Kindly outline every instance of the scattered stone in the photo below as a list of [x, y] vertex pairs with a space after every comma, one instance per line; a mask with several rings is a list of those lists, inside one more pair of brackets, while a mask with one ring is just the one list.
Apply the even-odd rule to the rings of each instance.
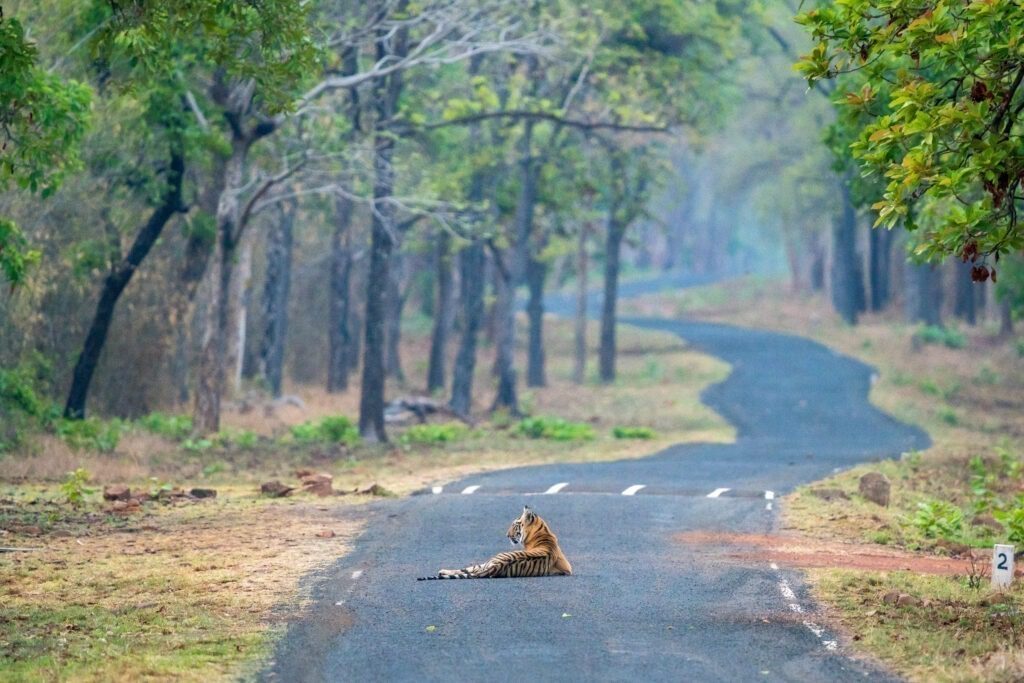
[[895, 604], [899, 607], [914, 606], [919, 606], [923, 603], [917, 598], [908, 594], [900, 594], [897, 599]]
[[985, 527], [991, 529], [996, 532], [1002, 532], [1004, 529], [1003, 525], [990, 514], [979, 514], [974, 517], [971, 522], [971, 526], [980, 527]]
[[356, 494], [378, 496], [388, 496], [393, 495], [388, 490], [376, 483], [374, 483], [362, 488], [356, 489]]
[[303, 487], [303, 491], [312, 494], [323, 497], [330, 496], [334, 494], [332, 486], [333, 477], [329, 474], [325, 473], [308, 473], [300, 479]]
[[166, 489], [162, 488], [157, 492], [156, 497], [157, 500], [166, 501], [170, 501], [186, 497], [187, 495], [183, 489], [179, 487], [174, 487], [170, 489]]
[[336, 534], [333, 530], [324, 530], [317, 533], [317, 537], [322, 538], [334, 538]]
[[103, 492], [103, 496], [104, 500], [113, 501], [125, 501], [132, 497], [129, 487], [121, 485], [109, 485], [104, 487]]
[[819, 489], [813, 489], [809, 492], [814, 496], [829, 502], [837, 500], [848, 500], [850, 499], [848, 494], [842, 490], [837, 488], [821, 488]]
[[869, 472], [862, 476], [859, 481], [859, 492], [862, 497], [880, 506], [888, 506], [890, 498], [890, 494], [891, 486], [889, 480], [882, 474], [878, 472]]
[[936, 546], [947, 551], [950, 557], [965, 557], [970, 555], [971, 551], [971, 547], [966, 544], [946, 539], [940, 539], [936, 542]]
[[896, 604], [900, 596], [900, 593], [896, 591], [889, 591], [882, 596], [882, 602], [886, 604]]
[[202, 499], [211, 498], [216, 498], [218, 492], [214, 489], [204, 488], [192, 488], [189, 492], [190, 495], [196, 498]]
[[261, 485], [261, 494], [272, 498], [284, 497], [290, 494], [295, 488], [283, 484], [280, 482], [275, 480], [275, 481], [266, 482]]
[[141, 505], [137, 499], [132, 498], [127, 500], [114, 500], [111, 507], [111, 511], [118, 514], [132, 514], [141, 511]]

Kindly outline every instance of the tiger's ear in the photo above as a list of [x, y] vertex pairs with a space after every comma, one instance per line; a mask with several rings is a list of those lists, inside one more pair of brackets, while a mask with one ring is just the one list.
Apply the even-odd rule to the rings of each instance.
[[524, 505], [523, 514], [523, 518], [525, 523], [530, 523], [535, 519], [535, 514], [529, 506]]

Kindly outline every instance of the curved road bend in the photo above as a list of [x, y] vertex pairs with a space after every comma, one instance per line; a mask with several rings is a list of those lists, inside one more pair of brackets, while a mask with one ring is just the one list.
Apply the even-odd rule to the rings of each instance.
[[[674, 534], [688, 531], [764, 533], [775, 525], [774, 497], [843, 468], [928, 445], [924, 432], [899, 423], [867, 403], [871, 368], [804, 338], [721, 325], [667, 320], [631, 319], [627, 323], [669, 332], [733, 365], [729, 378], [705, 391], [704, 400], [738, 428], [737, 442], [729, 445], [678, 445], [641, 460], [525, 467], [470, 477], [432, 493], [372, 506], [367, 530], [352, 554], [309, 582], [317, 603], [309, 615], [290, 627], [263, 679], [289, 681], [470, 681], [474, 680], [727, 681], [813, 681], [890, 680], [890, 674], [850, 657], [816, 618], [798, 572], [773, 567], [769, 558], [746, 564], [690, 549], [671, 540]], [[505, 529], [527, 502], [550, 522], [574, 568], [575, 576], [519, 580], [415, 582], [414, 577], [479, 561], [506, 547]]]

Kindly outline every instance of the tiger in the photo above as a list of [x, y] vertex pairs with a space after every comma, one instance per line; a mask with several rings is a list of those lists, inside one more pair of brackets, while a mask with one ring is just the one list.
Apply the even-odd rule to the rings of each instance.
[[485, 563], [469, 566], [462, 569], [441, 569], [436, 576], [420, 577], [416, 580], [508, 578], [572, 575], [572, 568], [558, 544], [557, 538], [546, 522], [528, 506], [524, 506], [522, 514], [512, 522], [506, 534], [512, 545], [522, 544], [523, 550], [499, 553]]

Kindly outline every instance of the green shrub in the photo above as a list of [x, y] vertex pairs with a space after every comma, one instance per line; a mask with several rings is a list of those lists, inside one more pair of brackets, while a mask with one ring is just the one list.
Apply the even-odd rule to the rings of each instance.
[[317, 443], [342, 443], [348, 446], [353, 446], [359, 443], [360, 438], [357, 429], [348, 418], [341, 416], [330, 416], [322, 419], [318, 422], [308, 422], [292, 427], [290, 431], [291, 437], [295, 442], [308, 444]]
[[154, 412], [139, 419], [138, 424], [146, 430], [174, 441], [182, 441], [188, 438], [192, 431], [193, 425], [192, 418], [187, 415], [169, 415], [158, 412]]
[[963, 525], [963, 512], [957, 507], [944, 501], [935, 500], [919, 503], [917, 512], [912, 521], [914, 526], [926, 537], [933, 538], [953, 539], [961, 532]]
[[447, 423], [443, 424], [423, 424], [411, 426], [401, 435], [400, 440], [403, 444], [433, 444], [453, 442], [465, 436], [468, 431], [464, 425], [457, 423]]
[[522, 419], [517, 426], [517, 433], [528, 438], [562, 441], [589, 440], [593, 439], [595, 435], [592, 427], [584, 423], [573, 423], [560, 418], [539, 416]]
[[618, 426], [613, 428], [613, 436], [617, 439], [651, 439], [655, 438], [656, 434], [654, 430], [648, 427], [624, 427]]
[[111, 452], [116, 448], [122, 435], [129, 429], [129, 425], [120, 419], [102, 420], [95, 418], [88, 418], [80, 420], [59, 419], [56, 423], [56, 432], [59, 438], [76, 450], [91, 450], [103, 452]]
[[214, 441], [208, 438], [187, 438], [181, 444], [183, 449], [191, 453], [202, 453], [211, 449], [215, 446]]
[[959, 417], [954, 409], [947, 406], [942, 406], [937, 410], [936, 414], [939, 418], [942, 421], [948, 425], [955, 426], [959, 424]]
[[947, 328], [931, 325], [920, 328], [914, 335], [915, 339], [924, 344], [940, 344], [952, 349], [961, 349], [967, 347], [967, 337], [961, 332], [951, 328]]
[[1008, 528], [1008, 540], [1013, 543], [1019, 546], [1024, 544], [1024, 506], [1018, 506], [1002, 513], [997, 512], [993, 515]]
[[88, 482], [92, 475], [86, 470], [82, 468], [77, 469], [68, 473], [64, 481], [60, 486], [61, 493], [66, 501], [76, 507], [85, 502], [86, 497], [95, 493], [95, 489], [87, 486]]
[[57, 407], [43, 399], [40, 387], [40, 374], [46, 370], [40, 362], [32, 363], [25, 362], [11, 369], [0, 369], [0, 454], [15, 448], [23, 443], [27, 432], [31, 432], [50, 425], [60, 414]]

